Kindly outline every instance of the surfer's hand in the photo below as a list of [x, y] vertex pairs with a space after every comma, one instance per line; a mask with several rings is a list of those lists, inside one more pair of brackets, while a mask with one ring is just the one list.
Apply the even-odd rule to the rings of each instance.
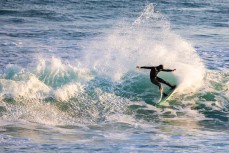
[[176, 69], [173, 69], [174, 72]]
[[140, 66], [137, 66], [135, 67], [140, 69]]

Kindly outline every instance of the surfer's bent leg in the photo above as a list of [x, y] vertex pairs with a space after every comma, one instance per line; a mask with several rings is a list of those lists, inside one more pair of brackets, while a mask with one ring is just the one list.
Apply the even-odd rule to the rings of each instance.
[[161, 93], [163, 89], [162, 86], [158, 80], [155, 79], [157, 78], [153, 78], [153, 80], [151, 77], [151, 82], [157, 86], [158, 86]]
[[157, 80], [162, 83], [167, 85], [172, 88], [174, 87], [174, 86], [162, 79], [158, 77], [156, 77]]

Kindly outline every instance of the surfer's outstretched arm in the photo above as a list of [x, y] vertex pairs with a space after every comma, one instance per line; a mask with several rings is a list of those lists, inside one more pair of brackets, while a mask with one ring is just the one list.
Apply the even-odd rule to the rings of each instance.
[[176, 70], [177, 69], [170, 70], [172, 69], [163, 69], [160, 71], [171, 72]]
[[152, 67], [148, 66], [136, 66], [136, 68], [143, 69], [151, 69], [155, 67], [150, 66]]

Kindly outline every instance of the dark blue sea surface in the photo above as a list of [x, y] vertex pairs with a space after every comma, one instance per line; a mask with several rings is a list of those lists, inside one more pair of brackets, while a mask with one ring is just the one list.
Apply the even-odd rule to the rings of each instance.
[[[0, 152], [228, 152], [229, 146], [229, 22], [229, 0], [208, 0], [204, 1], [196, 0], [185, 1], [173, 0], [150, 0], [146, 1], [134, 0], [115, 0], [111, 1], [93, 0], [0, 0], [0, 7]], [[162, 72], [158, 75], [172, 84], [176, 84], [177, 88], [173, 96], [161, 106], [154, 106], [161, 96], [157, 87], [150, 82], [148, 69], [136, 69], [136, 66], [155, 66], [163, 63], [165, 68], [177, 70], [173, 72]], [[163, 85], [165, 92], [169, 90], [167, 86]]]

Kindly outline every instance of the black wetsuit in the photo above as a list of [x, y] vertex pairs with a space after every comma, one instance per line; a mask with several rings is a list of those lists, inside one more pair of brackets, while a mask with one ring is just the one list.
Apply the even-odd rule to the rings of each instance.
[[152, 67], [154, 66], [149, 67], [147, 66], [143, 66], [139, 68], [148, 69], [152, 70], [150, 72], [150, 78], [151, 82], [159, 87], [160, 90], [162, 88], [160, 83], [163, 83], [167, 85], [172, 88], [175, 87], [173, 86], [169, 83], [162, 79], [158, 77], [157, 76], [160, 71], [163, 71], [170, 72], [174, 70], [164, 69], [162, 69], [158, 67]]

